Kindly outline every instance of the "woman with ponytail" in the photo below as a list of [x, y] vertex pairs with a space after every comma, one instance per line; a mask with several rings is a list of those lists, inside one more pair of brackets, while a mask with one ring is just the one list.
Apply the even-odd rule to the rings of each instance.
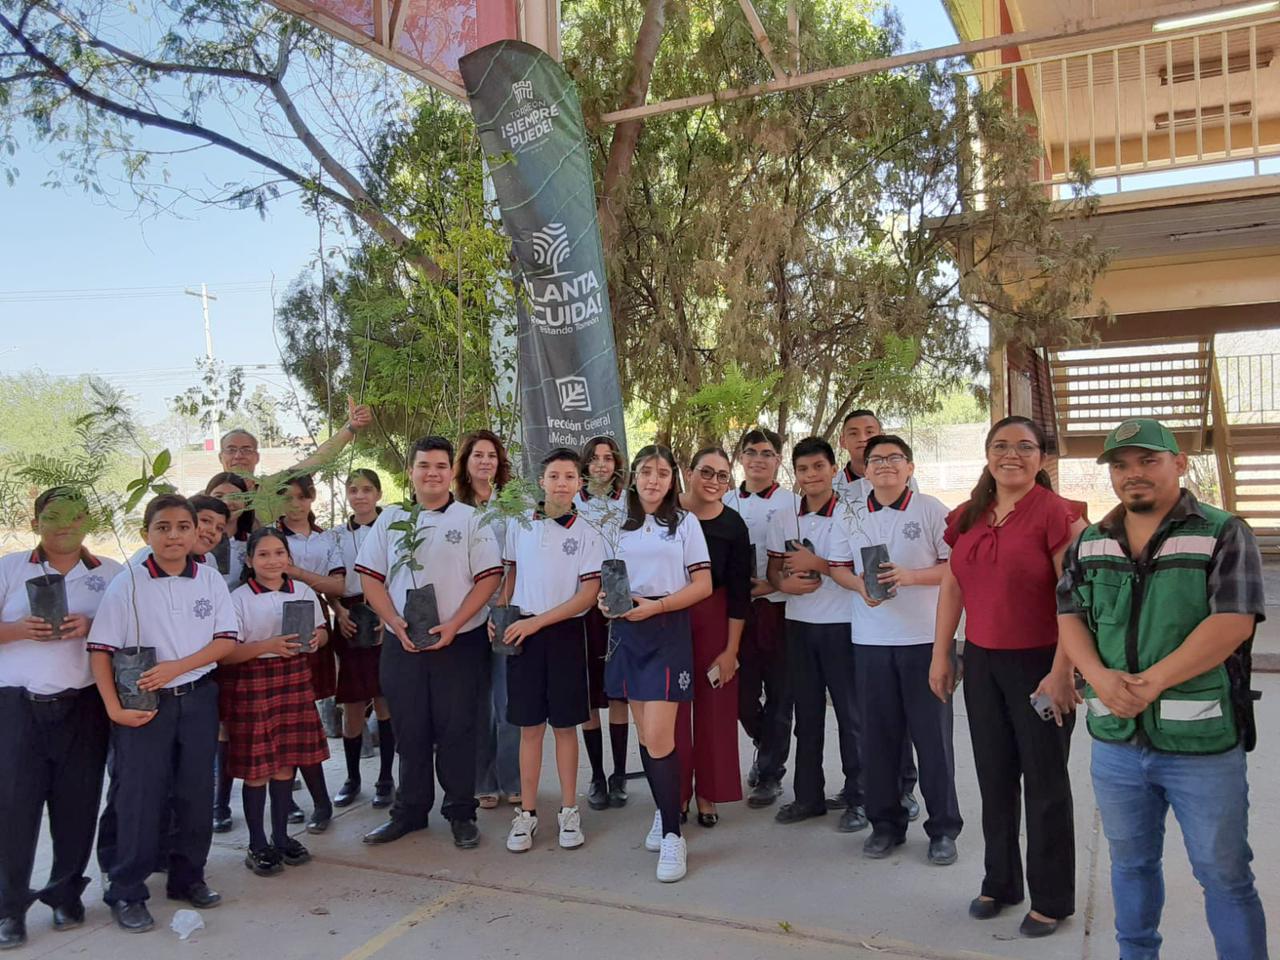
[[[1025, 794], [1027, 848], [1026, 881], [1032, 901], [1020, 929], [1025, 937], [1047, 936], [1075, 910], [1075, 858], [1071, 791], [1067, 760], [1077, 701], [1073, 668], [1057, 644], [1055, 589], [1067, 547], [1085, 526], [1079, 506], [1055, 494], [1045, 469], [1046, 439], [1038, 424], [1014, 415], [992, 425], [985, 442], [987, 463], [968, 501], [950, 514], [945, 539], [953, 549], [940, 589], [930, 684], [935, 695], [946, 702], [957, 682], [953, 658], [954, 639], [962, 611], [966, 614], [964, 693], [982, 802], [986, 870], [980, 894], [968, 907], [972, 918], [988, 919], [1024, 899], [1023, 866], [1019, 843], [1020, 797]], [[1031, 703], [1039, 698], [1044, 705], [1048, 720]]]

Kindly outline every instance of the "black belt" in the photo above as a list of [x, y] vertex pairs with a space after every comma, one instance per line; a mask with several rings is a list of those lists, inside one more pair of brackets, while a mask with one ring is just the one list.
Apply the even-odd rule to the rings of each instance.
[[22, 692], [27, 700], [34, 703], [48, 703], [71, 699], [90, 689], [96, 689], [96, 687], [88, 687], [84, 688], [70, 688], [51, 694], [42, 694], [34, 693], [24, 688]]
[[212, 670], [193, 681], [173, 687], [165, 687], [158, 691], [159, 694], [179, 697], [184, 696], [209, 683], [214, 681], [213, 672]]

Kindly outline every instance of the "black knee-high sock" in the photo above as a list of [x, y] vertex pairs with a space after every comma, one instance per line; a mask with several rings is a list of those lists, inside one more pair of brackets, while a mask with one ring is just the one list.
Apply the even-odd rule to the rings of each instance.
[[621, 723], [609, 722], [609, 732], [614, 776], [624, 777], [626, 773], [629, 732], [629, 724], [625, 722]]
[[299, 771], [312, 798], [314, 811], [332, 810], [331, 803], [321, 763], [300, 767]]
[[272, 844], [278, 847], [283, 845], [288, 839], [288, 817], [292, 803], [292, 779], [282, 780], [269, 780], [269, 789], [271, 800]]
[[245, 783], [242, 787], [242, 802], [244, 815], [249, 832], [249, 845], [251, 850], [261, 850], [269, 845], [265, 834], [264, 823], [267, 790], [267, 786], [251, 786]]
[[215, 811], [223, 811], [229, 809], [233, 780], [228, 774], [226, 768], [226, 758], [228, 746], [227, 741], [219, 741], [215, 755]]
[[650, 779], [651, 757], [645, 744], [639, 744], [638, 747], [643, 771], [647, 779]]
[[581, 732], [591, 768], [593, 781], [604, 779], [603, 762], [603, 749], [602, 732], [599, 728], [589, 729], [584, 727]]
[[354, 737], [343, 737], [343, 745], [348, 779], [357, 783], [361, 781], [360, 763], [362, 748], [362, 734]]
[[680, 835], [680, 769], [677, 753], [673, 750], [664, 757], [650, 757], [648, 774], [652, 791], [662, 819], [662, 830], [664, 835], [671, 834]]
[[392, 723], [390, 719], [379, 719], [377, 722], [379, 741], [380, 763], [378, 779], [381, 782], [390, 782], [393, 778], [392, 769], [395, 757], [396, 742]]

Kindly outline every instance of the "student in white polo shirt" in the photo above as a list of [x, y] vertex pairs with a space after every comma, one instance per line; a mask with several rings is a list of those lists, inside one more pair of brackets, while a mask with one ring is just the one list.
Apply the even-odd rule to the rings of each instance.
[[778, 482], [783, 442], [780, 434], [760, 426], [745, 433], [740, 441], [736, 460], [743, 466], [743, 483], [726, 493], [723, 501], [738, 512], [746, 523], [755, 556], [752, 577], [752, 604], [739, 651], [739, 722], [756, 747], [756, 756], [748, 776], [749, 793], [746, 800], [748, 807], [761, 808], [772, 805], [781, 793], [790, 746], [793, 707], [787, 677], [785, 619], [786, 594], [774, 589], [768, 581], [768, 532], [775, 514], [798, 514], [799, 497]]
[[[775, 513], [769, 534], [768, 581], [787, 595], [786, 612], [788, 668], [794, 704], [796, 746], [793, 801], [780, 807], [775, 819], [781, 823], [794, 823], [827, 813], [823, 764], [826, 706], [828, 692], [836, 715], [844, 783], [840, 794], [845, 808], [837, 828], [842, 832], [855, 832], [866, 827], [860, 771], [859, 736], [850, 627], [852, 591], [857, 587], [847, 533], [839, 513], [841, 506], [831, 484], [837, 468], [831, 445], [818, 436], [799, 441], [792, 450], [793, 467], [802, 496], [797, 511]], [[813, 549], [795, 546], [808, 539]]]
[[[866, 807], [873, 831], [864, 843], [864, 855], [879, 860], [905, 841], [909, 815], [901, 800], [901, 755], [907, 739], [915, 745], [920, 764], [919, 781], [928, 814], [924, 827], [929, 839], [928, 862], [942, 867], [956, 862], [955, 840], [963, 825], [955, 789], [952, 706], [931, 695], [929, 679], [938, 592], [950, 550], [944, 539], [948, 508], [934, 497], [912, 492], [907, 483], [914, 469], [911, 447], [896, 435], [873, 437], [866, 445], [866, 464], [872, 491], [856, 508], [851, 539], [855, 568], [865, 585], [853, 602], [853, 634], [857, 701], [860, 713]], [[885, 545], [890, 561], [878, 570], [864, 570], [862, 547]], [[888, 600], [870, 600], [865, 586], [873, 576], [896, 591]]]
[[520, 647], [520, 653], [511, 657], [506, 673], [508, 720], [521, 729], [520, 769], [522, 802], [510, 829], [506, 845], [513, 853], [530, 850], [538, 826], [537, 797], [546, 725], [552, 725], [562, 798], [557, 818], [560, 847], [572, 850], [584, 842], [576, 799], [578, 756], [576, 727], [588, 718], [587, 661], [583, 614], [595, 604], [599, 586], [602, 552], [600, 536], [579, 517], [572, 503], [582, 481], [576, 452], [560, 447], [543, 458], [539, 483], [546, 499], [529, 517], [507, 523], [504, 563], [508, 572], [502, 590], [503, 602], [516, 605], [522, 618], [505, 630], [504, 643]]
[[[418, 570], [401, 561], [406, 532], [388, 529], [391, 524], [409, 521], [411, 513], [400, 505], [385, 508], [359, 550], [357, 562], [366, 601], [387, 625], [382, 646], [380, 683], [390, 709], [400, 760], [401, 783], [388, 821], [363, 837], [366, 843], [387, 843], [425, 827], [435, 798], [433, 767], [445, 794], [440, 812], [450, 821], [456, 847], [477, 847], [479, 839], [475, 821], [476, 719], [481, 673], [490, 651], [485, 626], [485, 607], [500, 584], [502, 569], [500, 549], [488, 524], [481, 523], [477, 510], [454, 500], [450, 490], [454, 450], [449, 440], [435, 436], [416, 440], [410, 452], [410, 478], [418, 505], [417, 532], [421, 540], [413, 554]], [[432, 647], [418, 651], [410, 642], [402, 614], [408, 589], [433, 583], [441, 624], [430, 631], [440, 639]]]
[[[54, 928], [63, 930], [78, 926], [85, 920], [81, 894], [89, 880], [83, 875], [91, 852], [106, 759], [109, 725], [93, 680], [84, 641], [108, 584], [121, 572], [121, 564], [89, 554], [83, 544], [89, 509], [81, 496], [69, 487], [54, 487], [36, 497], [33, 526], [40, 538], [37, 548], [0, 557], [0, 727], [5, 731], [0, 741], [0, 810], [4, 810], [5, 828], [0, 834], [0, 949], [15, 948], [26, 941], [25, 914], [36, 899], [52, 907]], [[52, 625], [31, 615], [26, 581], [50, 574], [64, 578], [68, 613], [55, 640]], [[46, 885], [35, 891], [30, 886], [42, 817], [47, 806], [54, 856]]]
[[[173, 797], [176, 825], [169, 853], [167, 892], [170, 899], [187, 901], [198, 908], [215, 907], [222, 898], [205, 883], [204, 870], [212, 838], [213, 766], [218, 727], [218, 690], [211, 671], [234, 647], [238, 628], [225, 583], [214, 567], [190, 560], [197, 516], [187, 499], [174, 493], [156, 496], [145, 509], [144, 522], [151, 553], [140, 568], [132, 568], [109, 585], [88, 637], [93, 675], [112, 723], [113, 776], [107, 801], [119, 827], [105, 896], [119, 927], [139, 933], [155, 925], [145, 903], [149, 896], [146, 879], [156, 865], [163, 823]], [[140, 687], [160, 693], [158, 710], [150, 712], [122, 709], [115, 687], [111, 658], [116, 651], [140, 645], [155, 648], [157, 664], [141, 676]]]
[[[844, 419], [838, 444], [848, 455], [848, 462], [837, 472], [832, 486], [845, 502], [864, 502], [871, 491], [871, 483], [865, 472], [866, 443], [872, 437], [882, 434], [882, 428], [876, 412], [865, 409], [850, 411]], [[919, 492], [916, 480], [913, 476], [907, 483], [913, 492]]]

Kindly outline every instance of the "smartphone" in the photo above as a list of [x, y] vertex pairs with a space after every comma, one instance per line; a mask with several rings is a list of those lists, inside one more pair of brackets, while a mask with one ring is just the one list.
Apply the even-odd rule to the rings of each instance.
[[707, 678], [712, 688], [719, 688], [721, 685], [721, 671], [718, 664], [713, 664], [707, 671]]
[[1038, 695], [1033, 695], [1030, 699], [1031, 706], [1043, 721], [1049, 721], [1054, 719], [1054, 705], [1051, 697], [1046, 694], [1042, 693]]

